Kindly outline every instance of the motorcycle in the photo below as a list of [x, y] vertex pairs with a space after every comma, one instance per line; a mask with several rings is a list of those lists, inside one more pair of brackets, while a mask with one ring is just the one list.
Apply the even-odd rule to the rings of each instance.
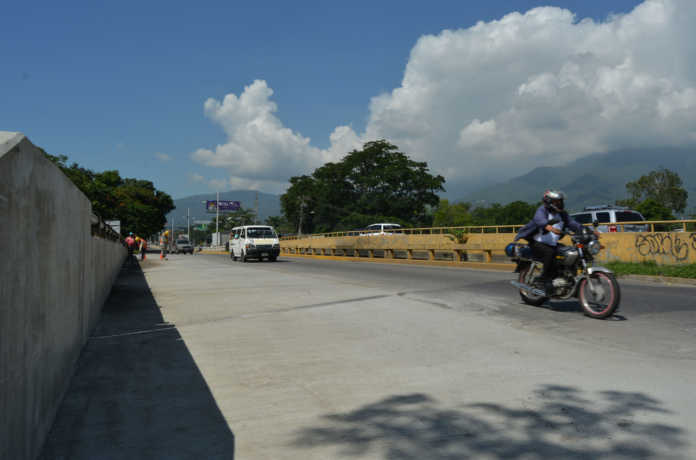
[[[586, 315], [598, 319], [604, 319], [613, 315], [618, 309], [621, 295], [619, 285], [612, 271], [604, 267], [593, 265], [595, 257], [603, 248], [594, 232], [583, 226], [583, 232], [571, 234], [572, 246], [558, 245], [552, 272], [552, 293], [547, 293], [539, 276], [543, 269], [543, 263], [535, 258], [529, 245], [516, 243], [510, 243], [506, 248], [506, 253], [517, 265], [515, 273], [519, 273], [518, 280], [510, 283], [519, 290], [522, 301], [530, 305], [539, 306], [548, 300], [565, 300], [576, 297]], [[549, 224], [554, 225], [558, 220], [551, 220]]]

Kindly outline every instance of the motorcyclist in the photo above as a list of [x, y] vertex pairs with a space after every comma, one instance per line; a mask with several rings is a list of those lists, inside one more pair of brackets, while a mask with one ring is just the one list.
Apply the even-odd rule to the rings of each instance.
[[565, 228], [569, 228], [575, 232], [581, 232], [583, 226], [569, 216], [564, 207], [565, 194], [559, 190], [548, 190], [543, 195], [542, 204], [536, 211], [533, 219], [518, 232], [514, 240], [525, 239], [529, 242], [530, 247], [535, 258], [543, 262], [543, 270], [539, 280], [543, 285], [547, 295], [553, 293], [552, 277], [553, 263], [559, 240], [563, 236]]

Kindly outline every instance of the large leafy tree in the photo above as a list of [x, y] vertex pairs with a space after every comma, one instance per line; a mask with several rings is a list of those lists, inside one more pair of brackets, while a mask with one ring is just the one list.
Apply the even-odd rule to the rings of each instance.
[[682, 180], [677, 173], [667, 169], [661, 168], [641, 177], [637, 180], [626, 183], [626, 188], [629, 198], [625, 200], [617, 201], [618, 204], [629, 206], [637, 209], [644, 203], [643, 207], [654, 217], [658, 215], [672, 214], [670, 212], [683, 213], [686, 207], [688, 198], [688, 193], [683, 187]]
[[504, 225], [519, 225], [528, 222], [533, 216], [539, 204], [532, 204], [520, 201], [512, 202], [504, 206], [495, 202], [489, 206], [481, 206], [473, 209], [469, 203], [451, 203], [447, 200], [443, 199], [434, 214], [433, 226], [463, 226]]
[[281, 204], [284, 215], [288, 222], [295, 223], [303, 232], [341, 230], [361, 227], [373, 222], [386, 220], [409, 225], [430, 225], [433, 220], [427, 209], [438, 206], [439, 200], [438, 192], [443, 191], [444, 177], [430, 174], [427, 163], [413, 161], [396, 146], [384, 140], [365, 143], [362, 150], [353, 150], [338, 163], [328, 163], [317, 169], [310, 175], [292, 177], [287, 192], [281, 196]]
[[45, 153], [88, 198], [92, 205], [93, 212], [104, 219], [116, 219], [121, 221], [121, 228], [124, 233], [132, 232], [145, 237], [150, 236], [160, 231], [166, 225], [166, 214], [175, 208], [172, 198], [166, 193], [156, 189], [152, 182], [133, 178], [122, 178], [117, 170], [111, 170], [98, 173], [82, 167], [75, 163], [68, 165], [66, 155], [53, 156]]

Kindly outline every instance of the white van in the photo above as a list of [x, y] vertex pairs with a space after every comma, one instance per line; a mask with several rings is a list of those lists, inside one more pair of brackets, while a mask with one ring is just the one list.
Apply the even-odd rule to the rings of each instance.
[[650, 230], [648, 225], [631, 224], [620, 226], [616, 225], [617, 223], [628, 222], [638, 222], [647, 220], [637, 211], [624, 207], [613, 205], [601, 205], [599, 206], [588, 206], [581, 212], [574, 213], [570, 215], [573, 219], [582, 224], [590, 224], [596, 220], [600, 225], [596, 228], [600, 232], [615, 232], [619, 231], [634, 232], [646, 232]]
[[280, 248], [278, 236], [275, 230], [271, 226], [257, 225], [247, 225], [233, 228], [230, 237], [229, 243], [230, 257], [234, 260], [239, 260], [245, 263], [248, 258], [255, 258], [260, 261], [264, 258], [271, 262], [276, 261], [280, 252]]
[[393, 223], [376, 223], [368, 226], [364, 231], [359, 234], [362, 236], [370, 236], [389, 235], [393, 234], [393, 231], [397, 231], [401, 229], [401, 225]]

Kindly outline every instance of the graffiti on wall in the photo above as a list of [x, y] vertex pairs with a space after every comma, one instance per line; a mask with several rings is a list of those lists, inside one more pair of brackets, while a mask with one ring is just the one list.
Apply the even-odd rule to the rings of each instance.
[[641, 256], [672, 256], [676, 261], [681, 262], [688, 260], [690, 251], [696, 251], [696, 233], [692, 233], [687, 236], [682, 233], [652, 233], [648, 234], [637, 234], [635, 240], [635, 246]]

